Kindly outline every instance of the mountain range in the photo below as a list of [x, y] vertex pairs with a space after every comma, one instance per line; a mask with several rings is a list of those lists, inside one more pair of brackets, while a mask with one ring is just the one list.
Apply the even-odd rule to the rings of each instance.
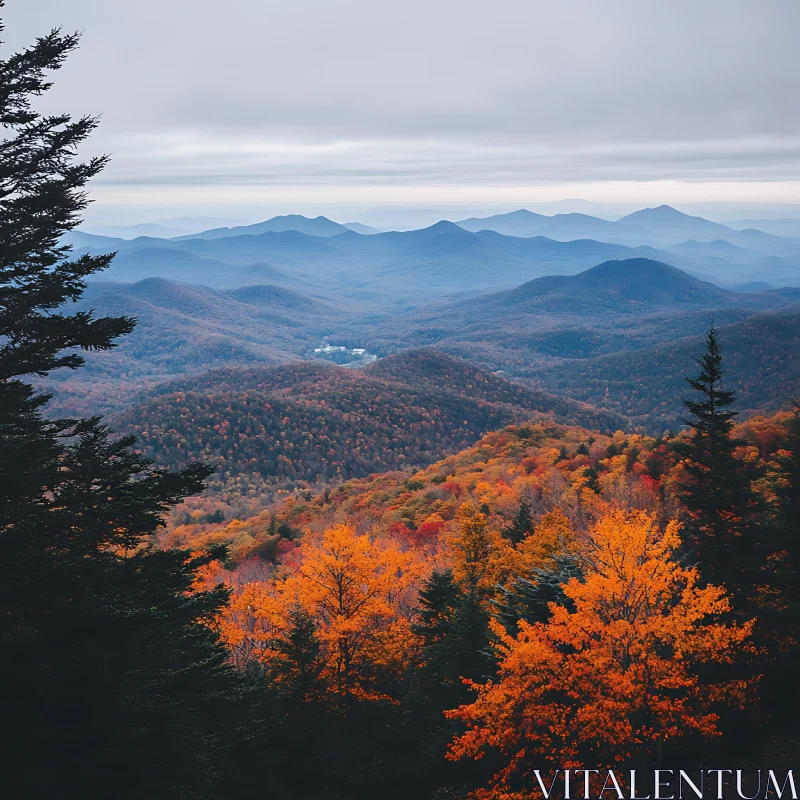
[[428, 303], [513, 287], [540, 276], [574, 274], [604, 261], [645, 257], [672, 265], [698, 277], [732, 287], [758, 280], [778, 286], [800, 284], [800, 241], [751, 230], [740, 231], [663, 206], [637, 212], [614, 222], [583, 214], [539, 215], [526, 211], [458, 223], [443, 221], [424, 229], [399, 232], [370, 232], [355, 224], [341, 225], [323, 217], [311, 219], [298, 215], [279, 216], [256, 225], [217, 228], [177, 238], [139, 237], [131, 240], [74, 232], [67, 239], [80, 253], [118, 252], [118, 257], [103, 279], [126, 282], [155, 277], [225, 289], [267, 282], [327, 299], [356, 301], [372, 312], [393, 313]]
[[334, 236], [347, 231], [348, 227], [332, 221], [323, 216], [310, 219], [301, 215], [292, 214], [272, 218], [266, 221], [250, 225], [215, 228], [198, 233], [175, 237], [177, 241], [194, 238], [205, 239], [213, 239], [233, 237], [243, 235], [257, 235], [268, 232], [278, 232], [295, 231], [314, 236]]
[[[574, 276], [551, 276], [533, 280], [514, 289], [424, 308], [373, 328], [367, 336], [373, 347], [388, 351], [429, 345], [493, 370], [502, 370], [506, 376], [602, 406], [610, 404], [622, 414], [632, 414], [642, 421], [651, 414], [655, 427], [667, 419], [674, 424], [675, 406], [669, 408], [669, 414], [659, 416], [657, 406], [633, 409], [623, 401], [629, 377], [606, 384], [620, 391], [614, 401], [583, 388], [584, 370], [597, 360], [598, 368], [591, 374], [601, 381], [606, 362], [610, 375], [620, 377], [632, 354], [663, 346], [667, 354], [673, 344], [687, 340], [698, 353], [702, 347], [698, 338], [712, 324], [735, 327], [760, 314], [787, 312], [787, 325], [776, 328], [776, 365], [787, 367], [787, 382], [778, 378], [773, 388], [777, 395], [787, 388], [797, 323], [793, 313], [800, 305], [800, 288], [738, 293], [700, 280], [669, 265], [645, 259], [606, 262]], [[687, 357], [676, 367], [686, 374], [692, 367], [694, 357]], [[772, 390], [755, 384], [751, 392], [754, 399]], [[744, 350], [746, 340], [732, 334], [732, 340]], [[743, 355], [736, 349], [731, 355], [741, 361]], [[749, 380], [746, 374], [741, 375], [742, 384]], [[759, 407], [753, 398], [750, 408]], [[637, 374], [634, 367], [626, 376]]]
[[[378, 357], [424, 346], [461, 357], [484, 369], [503, 372], [504, 376], [569, 395], [574, 381], [575, 397], [615, 408], [643, 420], [651, 414], [656, 425], [657, 409], [628, 408], [582, 384], [580, 371], [594, 359], [612, 358], [609, 368], [625, 384], [622, 374], [626, 355], [701, 335], [713, 321], [722, 326], [744, 323], [758, 314], [780, 313], [800, 307], [800, 289], [732, 291], [698, 279], [674, 267], [651, 259], [610, 260], [574, 275], [544, 276], [501, 291], [389, 313], [376, 313], [368, 304], [300, 291], [279, 284], [259, 283], [226, 290], [151, 278], [133, 284], [93, 282], [78, 309], [138, 317], [140, 326], [115, 351], [87, 355], [88, 365], [78, 382], [70, 372], [56, 373], [40, 384], [54, 393], [53, 412], [68, 415], [119, 410], [174, 377], [199, 374], [212, 367], [284, 364], [326, 355], [320, 343], [365, 350]], [[453, 235], [470, 247], [481, 246], [481, 238], [445, 223], [411, 237], [424, 254], [426, 236], [433, 251]], [[786, 325], [776, 329], [783, 348], [792, 349], [794, 318], [790, 314]], [[384, 236], [408, 238], [402, 233], [367, 236], [347, 234], [358, 239], [374, 240]], [[581, 242], [555, 244], [580, 252]], [[308, 238], [325, 247], [332, 239]], [[260, 236], [303, 236], [295, 232]], [[488, 239], [502, 235], [489, 231]]]
[[[112, 266], [92, 288], [79, 307], [139, 317], [140, 327], [113, 353], [91, 354], [80, 384], [68, 374], [52, 376], [41, 384], [55, 393], [53, 411], [65, 414], [120, 410], [174, 379], [219, 367], [260, 368], [324, 356], [326, 344], [363, 350], [380, 357], [419, 347], [431, 347], [526, 384], [608, 407], [651, 429], [677, 422], [681, 409], [664, 398], [676, 396], [675, 375], [692, 368], [690, 354], [713, 319], [737, 349], [735, 378], [751, 410], [774, 402], [794, 385], [792, 352], [795, 348], [800, 286], [800, 241], [757, 230], [734, 228], [661, 205], [609, 221], [586, 214], [539, 215], [526, 210], [457, 222], [443, 221], [419, 230], [378, 232], [360, 225], [290, 214], [252, 225], [211, 228], [189, 236], [122, 239], [74, 231], [68, 239], [78, 253], [118, 252]], [[774, 373], [764, 371], [751, 354], [767, 352], [767, 330], [775, 339]], [[646, 374], [651, 393], [636, 380]], [[662, 361], [680, 352], [672, 367]]]
[[678, 244], [687, 239], [702, 241], [721, 239], [747, 247], [779, 247], [784, 243], [774, 240], [781, 238], [752, 228], [734, 228], [696, 216], [687, 215], [667, 205], [643, 209], [613, 221], [579, 213], [559, 214], [548, 216], [537, 214], [524, 209], [509, 213], [483, 218], [472, 218], [460, 221], [458, 225], [470, 231], [493, 230], [511, 236], [525, 237], [542, 236], [562, 241], [584, 238], [635, 245], [665, 246]]

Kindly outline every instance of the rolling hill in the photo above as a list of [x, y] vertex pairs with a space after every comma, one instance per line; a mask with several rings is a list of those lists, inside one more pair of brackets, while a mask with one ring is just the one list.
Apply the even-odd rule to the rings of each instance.
[[618, 326], [621, 318], [688, 311], [694, 309], [740, 309], [753, 312], [784, 308], [796, 302], [791, 291], [746, 292], [727, 290], [696, 278], [670, 265], [644, 258], [608, 261], [574, 275], [540, 277], [512, 289], [437, 306], [406, 317], [403, 322], [404, 330], [432, 325], [443, 334], [463, 334], [468, 331], [499, 329], [512, 325], [519, 331], [547, 328], [565, 324], [592, 327]]
[[[269, 281], [252, 274], [246, 286], [223, 290], [151, 278], [132, 284], [94, 283], [79, 308], [95, 308], [100, 313], [134, 316], [141, 320], [136, 332], [111, 353], [90, 354], [79, 383], [67, 372], [54, 374], [42, 383], [55, 392], [54, 413], [90, 413], [115, 411], [143, 392], [172, 377], [196, 373], [215, 367], [281, 364], [304, 358], [328, 336], [335, 344], [363, 348], [380, 355], [431, 345], [490, 370], [503, 370], [509, 376], [537, 385], [543, 372], [571, 360], [591, 359], [639, 350], [704, 332], [713, 317], [719, 325], [741, 322], [754, 314], [785, 309], [800, 303], [799, 289], [746, 292], [730, 291], [695, 278], [667, 264], [640, 258], [608, 261], [577, 274], [536, 278], [512, 289], [445, 304], [433, 304], [408, 313], [374, 314], [369, 303], [361, 304], [335, 297], [330, 301]], [[468, 254], [475, 264], [480, 253], [488, 259], [486, 242], [497, 238], [515, 245], [541, 246], [539, 239], [515, 239], [492, 232], [475, 235], [446, 222], [418, 232], [351, 236], [361, 241], [399, 238], [411, 264], [421, 264], [428, 253], [432, 264], [438, 251]], [[595, 245], [584, 242], [557, 243], [545, 239], [546, 247], [571, 253], [572, 264], [590, 257]], [[328, 248], [342, 236], [323, 239], [289, 232], [261, 236], [300, 237]], [[221, 243], [260, 236], [194, 243], [213, 247]], [[400, 280], [402, 268], [396, 268], [395, 279]], [[389, 369], [380, 362], [373, 369]]]
[[[788, 289], [764, 292], [733, 292], [699, 280], [671, 266], [646, 259], [607, 262], [573, 276], [553, 276], [536, 279], [514, 289], [420, 310], [376, 326], [371, 335], [372, 344], [390, 352], [404, 347], [433, 346], [492, 370], [505, 370], [508, 376], [538, 384], [541, 370], [555, 369], [576, 359], [575, 371], [582, 359], [630, 352], [689, 336], [701, 335], [713, 320], [720, 325], [740, 322], [755, 314], [790, 308], [798, 304], [797, 290]], [[559, 383], [557, 391], [565, 391], [565, 384]]]
[[639, 313], [662, 307], [681, 309], [688, 307], [776, 307], [781, 301], [773, 297], [752, 296], [725, 290], [707, 282], [699, 280], [672, 266], [646, 258], [607, 261], [573, 276], [554, 276], [535, 279], [511, 291], [463, 303], [468, 306], [480, 303], [486, 307], [523, 308], [529, 313], [545, 311], [549, 313], [574, 314], [589, 311], [600, 313]]
[[[684, 378], [695, 371], [694, 361], [703, 349], [702, 337], [694, 336], [630, 352], [612, 354], [575, 361], [564, 361], [539, 371], [536, 382], [544, 388], [618, 411], [653, 429], [667, 427], [678, 428], [685, 413], [680, 399], [688, 394]], [[727, 370], [725, 387], [736, 390], [738, 396], [737, 409], [746, 412], [768, 412], [782, 409], [791, 397], [800, 395], [800, 305], [785, 311], [754, 315], [735, 323], [722, 325], [718, 328]]]
[[111, 265], [101, 276], [102, 281], [134, 282], [146, 279], [163, 279], [185, 283], [205, 285], [214, 288], [224, 288], [238, 283], [262, 279], [295, 283], [290, 276], [265, 263], [253, 263], [241, 268], [222, 261], [177, 248], [149, 246], [118, 252]]
[[206, 287], [173, 283], [159, 278], [150, 278], [133, 284], [91, 283], [82, 301], [70, 307], [70, 311], [94, 309], [98, 315], [134, 316], [139, 320], [136, 329], [111, 352], [86, 354], [86, 366], [78, 375], [66, 370], [51, 374], [39, 384], [56, 394], [50, 405], [51, 413], [67, 415], [110, 412], [130, 403], [141, 392], [168, 378], [224, 366], [281, 364], [299, 359], [303, 351], [318, 344], [328, 327], [346, 313], [323, 302], [276, 286], [264, 285], [246, 287], [226, 294]]
[[676, 311], [691, 308], [742, 308], [750, 310], [764, 310], [784, 307], [791, 302], [778, 292], [754, 293], [735, 292], [694, 277], [683, 271], [667, 264], [645, 258], [607, 261], [573, 276], [554, 276], [537, 279], [525, 284], [510, 292], [497, 294], [485, 299], [488, 304], [526, 308], [530, 311], [546, 311], [550, 313], [571, 314], [586, 312], [628, 314], [649, 313], [656, 309], [664, 308]]
[[392, 356], [364, 370], [350, 370], [322, 363], [300, 363], [277, 367], [218, 370], [157, 387], [147, 400], [111, 418], [115, 429], [137, 434], [145, 451], [163, 465], [175, 466], [196, 459], [209, 460], [220, 468], [212, 488], [218, 493], [244, 496], [361, 477], [374, 472], [428, 464], [477, 440], [484, 433], [510, 423], [544, 417], [610, 431], [625, 425], [619, 416], [511, 383], [441, 353], [422, 351]]

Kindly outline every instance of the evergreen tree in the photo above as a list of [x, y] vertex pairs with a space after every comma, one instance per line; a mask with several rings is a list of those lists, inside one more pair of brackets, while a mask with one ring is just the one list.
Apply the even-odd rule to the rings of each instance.
[[511, 542], [515, 546], [522, 542], [533, 531], [534, 525], [529, 504], [523, 499], [511, 523], [504, 529], [503, 533]]
[[774, 514], [768, 530], [773, 543], [771, 548], [775, 553], [769, 564], [770, 581], [779, 594], [776, 601], [759, 610], [762, 627], [768, 629], [770, 658], [759, 666], [764, 674], [762, 693], [763, 707], [773, 728], [780, 728], [793, 733], [800, 708], [800, 671], [798, 664], [800, 653], [797, 632], [800, 627], [800, 403], [794, 401], [792, 414], [786, 424], [785, 437], [775, 459], [775, 468], [770, 477], [775, 499]]
[[484, 599], [475, 591], [467, 590], [462, 592], [457, 600], [452, 617], [453, 630], [448, 638], [451, 667], [451, 674], [455, 679], [459, 693], [463, 696], [466, 688], [461, 679], [465, 678], [477, 681], [484, 681], [493, 675], [496, 667], [495, 657], [490, 645], [489, 614], [485, 606]]
[[550, 617], [549, 603], [555, 603], [570, 608], [572, 602], [564, 595], [563, 587], [571, 578], [582, 578], [582, 572], [576, 555], [569, 552], [562, 552], [554, 557], [554, 563], [548, 566], [533, 569], [529, 578], [514, 578], [508, 585], [498, 587], [499, 597], [494, 603], [495, 609], [494, 616], [512, 636], [518, 633], [518, 623], [520, 619], [532, 624], [538, 622], [546, 623]]
[[479, 680], [493, 673], [494, 661], [490, 648], [489, 617], [478, 591], [468, 585], [462, 589], [455, 580], [451, 570], [435, 572], [420, 590], [420, 622], [413, 627], [422, 640], [422, 665], [420, 678], [429, 701], [438, 709], [452, 708], [469, 695], [461, 678]]
[[[759, 572], [766, 555], [760, 543], [765, 531], [759, 526], [763, 519], [762, 505], [752, 485], [756, 476], [750, 465], [739, 457], [736, 451], [744, 443], [733, 435], [735, 392], [723, 387], [724, 370], [721, 348], [713, 325], [706, 336], [706, 350], [698, 362], [698, 377], [686, 379], [698, 398], [683, 400], [690, 416], [684, 422], [691, 427], [688, 437], [673, 443], [674, 452], [682, 459], [683, 475], [676, 489], [688, 513], [682, 537], [692, 559], [697, 560], [700, 573], [708, 583], [724, 586], [731, 593], [734, 612], [743, 619], [759, 618], [753, 640], [758, 647], [770, 649], [770, 625], [765, 621], [760, 596], [763, 573]], [[751, 709], [728, 709], [721, 710], [720, 727], [725, 733], [720, 743], [721, 751], [717, 756], [735, 757], [735, 747], [748, 748], [759, 735]], [[708, 683], [750, 679], [763, 672], [763, 664], [744, 649], [733, 663], [707, 663], [700, 671], [701, 680]]]
[[88, 312], [68, 314], [68, 303], [81, 297], [86, 277], [106, 267], [113, 256], [73, 257], [61, 238], [76, 226], [87, 201], [84, 186], [106, 164], [104, 157], [78, 163], [75, 152], [97, 124], [91, 117], [74, 121], [67, 115], [43, 117], [32, 109], [31, 101], [50, 87], [45, 74], [60, 67], [79, 39], [54, 30], [27, 49], [0, 61], [0, 120], [7, 135], [0, 143], [0, 584], [1, 716], [9, 736], [4, 747], [4, 790], [14, 797], [149, 798], [220, 798], [222, 790], [243, 792], [241, 760], [250, 746], [245, 730], [252, 717], [242, 701], [243, 689], [228, 665], [226, 652], [208, 625], [228, 598], [226, 591], [192, 592], [197, 568], [219, 552], [198, 559], [183, 551], [156, 551], [149, 543], [166, 510], [186, 495], [200, 490], [209, 471], [204, 465], [173, 473], [157, 470], [131, 450], [132, 439], [113, 440], [99, 419], [47, 421], [42, 412], [47, 399], [23, 379], [82, 364], [81, 350], [106, 350], [135, 323], [127, 318], [95, 318]]
[[735, 402], [735, 392], [724, 388], [722, 383], [725, 373], [720, 345], [713, 325], [706, 337], [706, 351], [698, 361], [699, 373], [696, 378], [686, 379], [699, 398], [684, 400], [690, 416], [684, 422], [692, 428], [687, 439], [675, 443], [674, 449], [683, 462], [684, 477], [678, 487], [679, 494], [688, 512], [687, 539], [689, 547], [699, 560], [702, 573], [708, 582], [725, 584], [733, 592], [748, 591], [748, 577], [756, 563], [756, 538], [754, 534], [762, 509], [760, 502], [752, 487], [754, 476], [749, 465], [737, 456], [736, 450], [744, 443], [733, 436], [733, 422], [737, 413], [729, 407]]
[[468, 789], [481, 783], [485, 765], [454, 764], [446, 759], [447, 748], [459, 726], [447, 719], [443, 712], [470, 700], [471, 692], [462, 682], [461, 677], [481, 681], [495, 675], [495, 660], [490, 645], [489, 617], [476, 590], [459, 584], [450, 570], [434, 571], [419, 592], [419, 622], [413, 627], [421, 641], [421, 663], [413, 677], [412, 690], [407, 700], [409, 712], [405, 715], [411, 746], [408, 757], [415, 770], [415, 795], [432, 796], [444, 786], [459, 787], [456, 796], [466, 796]]
[[460, 594], [451, 569], [441, 572], [435, 570], [419, 591], [419, 616], [421, 621], [414, 625], [413, 630], [421, 639], [426, 679], [440, 683], [447, 680], [449, 667], [448, 638], [453, 631], [453, 613]]
[[776, 458], [778, 468], [773, 485], [776, 498], [777, 523], [785, 538], [785, 546], [790, 554], [800, 555], [800, 401], [794, 400], [793, 404], [792, 415], [787, 423], [785, 441]]
[[277, 638], [272, 645], [279, 654], [268, 667], [268, 674], [277, 690], [292, 699], [304, 703], [318, 698], [322, 689], [321, 674], [325, 665], [320, 642], [317, 635], [317, 627], [312, 617], [298, 605], [290, 611], [290, 628], [287, 638]]

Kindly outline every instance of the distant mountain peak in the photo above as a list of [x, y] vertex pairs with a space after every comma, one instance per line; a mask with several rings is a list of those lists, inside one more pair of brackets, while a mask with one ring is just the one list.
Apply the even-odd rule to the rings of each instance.
[[690, 218], [690, 216], [666, 204], [662, 204], [655, 207], [647, 207], [633, 212], [622, 219], [628, 219], [635, 218], [639, 219], [644, 218], [658, 218], [663, 219], [674, 218]]
[[503, 216], [512, 217], [539, 218], [543, 215], [536, 213], [524, 208], [522, 208], [515, 211], [509, 213]]
[[490, 226], [497, 223], [510, 223], [523, 224], [543, 221], [549, 219], [545, 216], [524, 208], [510, 212], [493, 215], [486, 217], [473, 217], [455, 222], [455, 225], [472, 230], [476, 224], [485, 224], [488, 229], [494, 229]]
[[691, 222], [700, 223], [724, 230], [725, 226], [710, 221], [702, 217], [689, 215], [667, 204], [663, 204], [656, 207], [648, 207], [632, 213], [624, 217], [619, 221], [628, 220], [632, 220], [642, 222], [648, 220], [666, 222], [670, 221], [677, 222]]
[[423, 232], [437, 234], [443, 233], [456, 234], [462, 236], [471, 236], [471, 234], [452, 221], [444, 220], [440, 220], [440, 221], [426, 228], [422, 229]]
[[269, 219], [255, 224], [230, 228], [226, 227], [208, 230], [200, 233], [177, 237], [172, 241], [180, 241], [190, 239], [209, 239], [226, 238], [244, 235], [260, 235], [266, 233], [281, 233], [293, 231], [313, 236], [324, 237], [331, 237], [348, 231], [349, 229], [321, 215], [314, 218], [310, 218], [300, 214], [287, 214], [289, 215], [276, 216]]
[[594, 309], [647, 307], [656, 305], [677, 306], [725, 303], [734, 294], [696, 278], [673, 266], [649, 258], [634, 258], [607, 261], [575, 275], [544, 277], [525, 283], [505, 296], [514, 303], [544, 303], [548, 310], [557, 310], [561, 313], [576, 313], [577, 308]]
[[723, 292], [718, 287], [700, 280], [677, 268], [662, 262], [647, 258], [628, 259], [607, 261], [574, 276], [572, 280], [584, 283], [599, 283], [616, 285], [625, 291], [650, 289], [654, 291], [685, 289], [689, 288], [696, 289], [706, 288], [712, 292]]

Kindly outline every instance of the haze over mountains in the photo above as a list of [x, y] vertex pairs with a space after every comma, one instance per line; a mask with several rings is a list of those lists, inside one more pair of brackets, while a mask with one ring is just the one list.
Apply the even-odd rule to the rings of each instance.
[[776, 286], [800, 285], [800, 241], [751, 229], [740, 230], [662, 206], [638, 211], [614, 222], [585, 214], [538, 215], [526, 210], [456, 223], [444, 221], [420, 230], [380, 233], [357, 223], [340, 224], [321, 216], [311, 219], [295, 214], [276, 217], [254, 225], [212, 228], [198, 233], [170, 238], [143, 236], [130, 239], [97, 236], [78, 231], [68, 238], [78, 250], [92, 253], [118, 251], [118, 258], [103, 279], [126, 282], [155, 277], [225, 289], [267, 282], [329, 298], [349, 299], [383, 311], [503, 288], [510, 289], [533, 278], [557, 274], [574, 274], [604, 261], [646, 257], [675, 266], [700, 278], [733, 288], [757, 280]]
[[212, 239], [232, 237], [243, 235], [256, 235], [268, 232], [276, 232], [295, 231], [315, 236], [332, 236], [347, 232], [347, 227], [321, 216], [309, 219], [301, 215], [291, 215], [279, 216], [263, 222], [250, 225], [216, 228], [198, 233], [175, 237], [179, 240], [194, 238], [207, 239]]
[[663, 205], [656, 208], [646, 208], [613, 221], [578, 213], [559, 214], [552, 216], [544, 216], [522, 209], [518, 211], [481, 219], [475, 218], [459, 221], [458, 225], [470, 231], [493, 230], [507, 235], [524, 237], [543, 236], [561, 241], [586, 238], [627, 244], [632, 246], [643, 245], [665, 246], [674, 245], [688, 239], [702, 241], [723, 240], [746, 247], [782, 247], [787, 243], [774, 240], [780, 238], [751, 227], [734, 228], [696, 216], [687, 215], [669, 206]]
[[[481, 370], [615, 411], [626, 424], [652, 429], [680, 424], [680, 377], [690, 371], [701, 337], [713, 320], [730, 346], [732, 385], [739, 389], [748, 409], [771, 408], [797, 386], [795, 366], [800, 360], [800, 240], [751, 229], [738, 229], [662, 206], [638, 211], [613, 221], [585, 214], [540, 215], [527, 211], [436, 224], [417, 230], [378, 232], [364, 225], [289, 214], [252, 225], [224, 225], [177, 237], [147, 236], [125, 239], [75, 232], [68, 237], [77, 252], [118, 252], [112, 265], [90, 289], [78, 308], [138, 317], [140, 326], [115, 352], [90, 355], [80, 381], [61, 371], [41, 383], [55, 393], [52, 413], [114, 412], [144, 402], [182, 376], [197, 381], [211, 368], [262, 369], [282, 364], [302, 382], [303, 366], [309, 359], [329, 358], [356, 363], [423, 347], [464, 359]], [[392, 362], [379, 360], [370, 373], [376, 376]], [[419, 370], [408, 381], [421, 381]]]

